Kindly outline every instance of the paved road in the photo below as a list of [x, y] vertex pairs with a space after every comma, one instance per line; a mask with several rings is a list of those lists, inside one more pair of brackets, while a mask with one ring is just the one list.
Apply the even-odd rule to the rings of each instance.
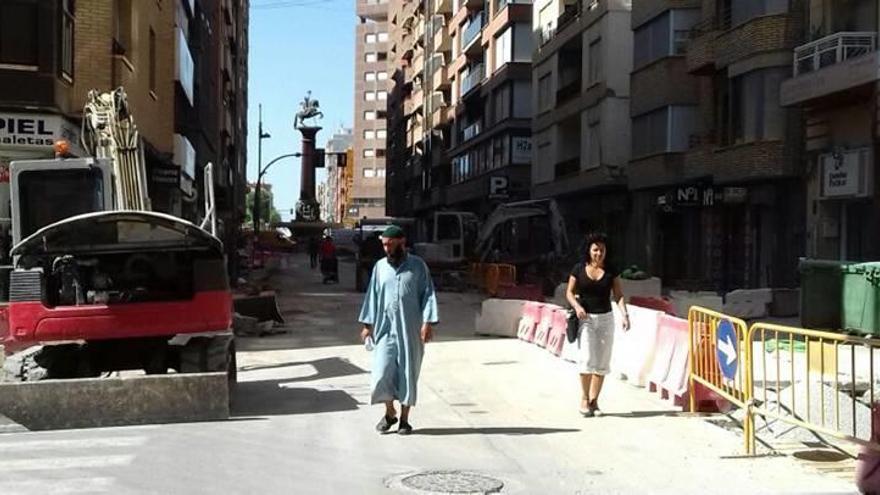
[[604, 402], [607, 417], [586, 419], [577, 415], [577, 382], [570, 366], [533, 346], [513, 340], [473, 337], [473, 317], [479, 301], [470, 295], [442, 294], [439, 341], [428, 346], [418, 404], [411, 418], [416, 430], [412, 436], [378, 435], [372, 429], [382, 410], [368, 405], [369, 354], [357, 343], [355, 318], [361, 295], [345, 291], [353, 282], [345, 263], [340, 286], [326, 286], [296, 258], [281, 278], [282, 309], [288, 319], [285, 334], [240, 342], [240, 384], [234, 419], [221, 422], [0, 435], [0, 493], [246, 493], [250, 494], [399, 493], [386, 486], [392, 476], [429, 470], [467, 470], [504, 482], [504, 493], [552, 494], [621, 493], [853, 493], [853, 484], [809, 469], [791, 457], [741, 458], [742, 444], [740, 436], [699, 418], [679, 415], [643, 390], [611, 380]]

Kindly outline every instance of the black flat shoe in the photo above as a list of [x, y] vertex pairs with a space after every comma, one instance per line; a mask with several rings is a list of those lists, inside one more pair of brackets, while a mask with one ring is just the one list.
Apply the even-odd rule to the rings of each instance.
[[407, 422], [401, 421], [399, 426], [398, 429], [398, 434], [403, 435], [408, 435], [412, 433], [413, 429], [413, 427]]
[[394, 417], [383, 416], [383, 417], [376, 426], [376, 430], [381, 433], [387, 433], [393, 425], [397, 423], [398, 419]]

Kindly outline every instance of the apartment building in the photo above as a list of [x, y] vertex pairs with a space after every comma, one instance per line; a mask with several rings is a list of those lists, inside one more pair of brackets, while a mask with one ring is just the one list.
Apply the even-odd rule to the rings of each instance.
[[531, 94], [531, 58], [533, 50], [533, 37], [531, 31], [532, 6], [530, 2], [514, 2], [507, 0], [493, 0], [485, 3], [463, 0], [454, 2], [450, 30], [452, 49], [451, 65], [448, 69], [451, 86], [451, 104], [454, 110], [448, 153], [451, 164], [450, 183], [446, 190], [446, 204], [487, 216], [498, 203], [528, 198], [530, 194], [531, 138], [532, 99]]
[[[326, 159], [326, 179], [318, 187], [318, 199], [321, 205], [322, 220], [331, 223], [341, 223], [345, 215], [347, 170], [352, 168], [353, 164], [348, 161], [352, 156], [354, 137], [353, 128], [341, 128], [329, 138], [325, 147]], [[340, 158], [341, 153], [344, 157]]]
[[533, 198], [556, 198], [574, 240], [584, 233], [597, 230], [607, 232], [611, 244], [622, 249], [614, 249], [614, 257], [624, 258], [629, 213], [626, 174], [631, 149], [630, 88], [631, 57], [619, 55], [633, 53], [633, 32], [630, 28], [632, 6], [630, 0], [584, 0], [567, 4], [559, 0], [542, 0], [534, 4], [533, 27], [538, 40], [533, 59], [532, 89], [535, 112], [532, 129], [533, 137], [531, 184]]
[[392, 34], [397, 50], [393, 50], [394, 86], [389, 106], [392, 122], [388, 140], [394, 166], [390, 173], [389, 193], [396, 201], [391, 210], [395, 215], [424, 216], [442, 206], [471, 211], [485, 217], [499, 203], [528, 197], [530, 193], [529, 169], [531, 161], [531, 4], [501, 0], [489, 2], [434, 0], [423, 3], [391, 2]]
[[804, 132], [799, 110], [782, 107], [779, 87], [790, 72], [792, 49], [801, 43], [804, 33], [804, 1], [752, 0], [719, 0], [687, 1], [651, 0], [633, 3], [634, 64], [631, 82], [632, 155], [627, 176], [631, 194], [632, 218], [637, 219], [641, 228], [631, 230], [627, 258], [647, 267], [671, 287], [725, 291], [737, 288], [796, 286], [797, 258], [803, 254], [805, 242], [804, 186], [800, 152]]
[[353, 144], [355, 163], [351, 171], [353, 183], [351, 193], [351, 201], [346, 210], [346, 217], [353, 220], [364, 217], [385, 217], [386, 144], [388, 124], [386, 107], [389, 94], [390, 81], [388, 69], [389, 47], [388, 14], [389, 5], [387, 0], [357, 0], [357, 13], [360, 22], [356, 25], [355, 51], [355, 93], [354, 140]]
[[880, 207], [877, 197], [877, 145], [880, 129], [877, 125], [880, 55], [877, 44], [880, 9], [876, 0], [856, 0], [842, 1], [818, 0], [805, 4], [808, 37], [789, 54], [789, 75], [782, 84], [780, 99], [785, 106], [804, 109], [805, 128], [803, 166], [806, 171], [807, 255], [815, 258], [863, 261], [880, 259]]
[[[226, 0], [218, 3], [189, 0], [142, 2], [131, 0], [11, 0], [0, 3], [0, 119], [7, 124], [0, 128], [0, 168], [7, 168], [11, 159], [52, 157], [52, 141], [62, 137], [73, 143], [73, 154], [84, 155], [78, 144], [82, 108], [89, 90], [107, 91], [123, 85], [144, 143], [150, 195], [154, 209], [194, 219], [202, 214], [202, 172], [206, 162], [214, 162], [221, 235], [232, 244], [244, 211], [244, 187], [248, 0]], [[0, 174], [7, 182], [0, 186], [0, 216], [8, 218], [8, 172]]]

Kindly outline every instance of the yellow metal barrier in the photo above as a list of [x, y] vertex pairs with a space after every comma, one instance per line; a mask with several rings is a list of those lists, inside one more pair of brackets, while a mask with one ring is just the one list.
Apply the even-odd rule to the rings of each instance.
[[[688, 386], [690, 412], [696, 412], [696, 388], [698, 384], [713, 391], [733, 404], [746, 410], [746, 414], [743, 426], [747, 453], [754, 453], [754, 436], [751, 409], [751, 346], [747, 341], [748, 328], [743, 320], [704, 308], [694, 306], [690, 308], [688, 316], [689, 332], [689, 375]], [[719, 341], [719, 327], [723, 325], [723, 338]]]
[[[754, 323], [748, 331], [748, 340], [762, 346], [761, 359], [752, 359], [750, 393], [754, 403], [749, 413], [783, 422], [880, 450], [880, 444], [871, 441], [873, 437], [872, 427], [866, 427], [859, 431], [858, 424], [872, 426], [871, 409], [875, 401], [874, 350], [880, 347], [880, 340], [812, 330], [761, 323]], [[868, 401], [859, 418], [858, 396], [864, 393]], [[749, 434], [753, 453], [756, 433], [754, 427]], [[804, 370], [805, 380], [798, 380], [798, 370]], [[848, 375], [849, 382], [841, 385], [840, 378]], [[847, 395], [841, 412], [841, 393]], [[850, 424], [841, 426], [843, 419]], [[794, 352], [798, 346], [803, 352]]]

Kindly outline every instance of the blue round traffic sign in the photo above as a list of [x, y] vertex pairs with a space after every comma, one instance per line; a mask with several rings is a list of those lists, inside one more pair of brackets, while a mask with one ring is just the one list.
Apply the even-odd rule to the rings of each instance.
[[717, 324], [716, 335], [716, 346], [717, 358], [722, 375], [729, 380], [735, 380], [738, 363], [738, 348], [739, 340], [734, 325], [728, 320], [722, 320]]

